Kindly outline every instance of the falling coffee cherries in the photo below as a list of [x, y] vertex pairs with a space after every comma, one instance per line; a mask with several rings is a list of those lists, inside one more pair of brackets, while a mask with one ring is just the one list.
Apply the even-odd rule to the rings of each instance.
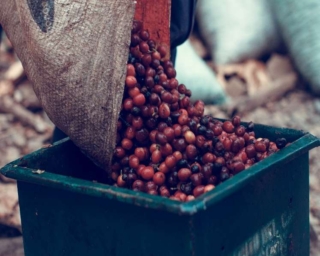
[[114, 151], [112, 168], [109, 177], [116, 186], [161, 196], [180, 201], [190, 201], [213, 189], [219, 184], [250, 167], [257, 162], [276, 152], [287, 145], [287, 141], [283, 138], [278, 138], [275, 143], [263, 138], [256, 138], [254, 131], [254, 125], [251, 121], [247, 126], [242, 126], [240, 116], [234, 116], [231, 120], [222, 122], [210, 116], [204, 115], [204, 103], [198, 100], [192, 104], [190, 100], [191, 92], [184, 84], [179, 84], [176, 78], [176, 72], [171, 61], [166, 59], [167, 49], [166, 45], [157, 44], [151, 39], [147, 30], [143, 30], [142, 23], [135, 21], [132, 27], [130, 50], [127, 66], [127, 73], [120, 117], [117, 126], [117, 144]]

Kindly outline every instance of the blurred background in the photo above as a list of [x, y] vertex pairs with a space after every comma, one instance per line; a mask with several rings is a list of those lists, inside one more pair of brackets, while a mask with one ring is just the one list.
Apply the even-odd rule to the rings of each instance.
[[[248, 0], [244, 1], [228, 0], [221, 5], [221, 1], [199, 0], [193, 30], [188, 40], [178, 47], [176, 63], [177, 77], [180, 83], [184, 83], [193, 93], [193, 100], [201, 99], [207, 104], [206, 113], [221, 118], [230, 118], [237, 113], [243, 120], [280, 127], [285, 127], [305, 130], [316, 136], [320, 136], [320, 100], [318, 94], [317, 62], [320, 57], [320, 49], [317, 51], [320, 32], [311, 29], [320, 23], [317, 18], [320, 6], [307, 4], [313, 0], [303, 1], [302, 6], [296, 3], [284, 8], [287, 1], [281, 1], [276, 8], [265, 1]], [[0, 47], [0, 167], [22, 156], [30, 153], [50, 143], [54, 126], [43, 111], [29, 81], [25, 75], [21, 64], [15, 55], [11, 44], [3, 32]], [[15, 181], [0, 175], [0, 256], [10, 256], [23, 255], [18, 199]], [[320, 164], [317, 160], [320, 149], [313, 149], [310, 153], [310, 221], [311, 255], [320, 255]], [[286, 15], [294, 10], [300, 10], [299, 17]], [[303, 25], [296, 24], [299, 19], [305, 20]], [[308, 17], [312, 24], [308, 23]]]

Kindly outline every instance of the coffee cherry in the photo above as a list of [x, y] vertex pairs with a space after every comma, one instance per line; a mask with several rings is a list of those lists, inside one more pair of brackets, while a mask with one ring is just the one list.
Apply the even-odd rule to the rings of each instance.
[[139, 106], [141, 106], [145, 104], [146, 100], [144, 95], [140, 93], [141, 94], [139, 94], [133, 98], [133, 101], [134, 105]]
[[[171, 93], [174, 95], [178, 96], [179, 97], [180, 95], [178, 90], [177, 90], [179, 83], [178, 85], [178, 80], [175, 78], [171, 78], [168, 83], [170, 89], [172, 89]], [[176, 100], [175, 102], [177, 102]]]
[[150, 63], [151, 65], [152, 59], [152, 58], [150, 54], [144, 54], [142, 57], [141, 61], [142, 65], [146, 68], [149, 67]]
[[236, 127], [238, 127], [239, 126], [241, 122], [241, 118], [238, 116], [234, 116], [232, 119], [232, 124]]
[[156, 44], [154, 40], [150, 39], [149, 39], [147, 43], [148, 43], [150, 50], [155, 50], [156, 46]]
[[160, 53], [161, 57], [162, 58], [166, 56], [167, 52], [167, 50], [165, 46], [158, 46], [157, 51]]
[[177, 162], [177, 168], [179, 169], [184, 168], [188, 168], [189, 166], [188, 161], [186, 159], [182, 159], [178, 161]]
[[159, 57], [154, 58], [154, 54], [152, 54], [153, 59], [151, 63], [151, 66], [155, 69], [156, 69], [160, 66], [160, 62], [158, 58]]
[[163, 131], [164, 135], [167, 137], [168, 142], [171, 142], [174, 138], [175, 137], [174, 134], [174, 129], [170, 127], [166, 127]]
[[228, 133], [232, 133], [234, 130], [234, 126], [231, 121], [226, 121], [224, 122], [222, 127], [224, 131]]
[[161, 98], [163, 102], [170, 104], [171, 104], [173, 100], [173, 96], [170, 92], [166, 91], [163, 91], [162, 95], [161, 93]]
[[123, 102], [123, 108], [128, 111], [131, 111], [133, 107], [133, 100], [129, 98], [127, 99]]
[[173, 140], [173, 146], [175, 150], [182, 152], [186, 149], [187, 145], [186, 141], [184, 140], [186, 139], [181, 138], [179, 139], [177, 139]]
[[162, 63], [162, 65], [164, 68], [173, 67], [173, 63], [169, 60], [164, 60]]
[[193, 185], [196, 186], [201, 185], [203, 181], [203, 175], [199, 173], [195, 173], [197, 174], [192, 174], [190, 177], [190, 179]]
[[135, 191], [144, 191], [145, 189], [145, 185], [143, 181], [141, 180], [135, 180], [132, 185], [132, 189]]
[[160, 193], [161, 196], [164, 197], [169, 197], [170, 195], [170, 193], [168, 189], [166, 188], [162, 188], [164, 189], [159, 189]]
[[152, 53], [152, 59], [156, 60], [160, 60], [161, 58], [161, 56], [159, 52], [155, 51]]
[[122, 148], [126, 150], [130, 150], [133, 146], [133, 145], [132, 141], [126, 138], [124, 138], [121, 142], [121, 144]]
[[159, 107], [159, 116], [164, 119], [169, 117], [170, 115], [170, 108], [167, 103], [162, 103]]
[[[152, 130], [149, 134], [149, 138], [152, 143], [156, 143], [156, 138], [157, 130]], [[149, 127], [149, 125], [147, 124], [148, 129]]]
[[188, 116], [187, 114], [183, 115], [180, 115], [178, 119], [178, 123], [181, 125], [185, 125], [188, 124], [188, 119], [189, 121]]
[[194, 173], [199, 173], [201, 169], [201, 166], [197, 163], [196, 163], [192, 165], [191, 167], [191, 171], [194, 175]]
[[160, 132], [159, 131], [156, 135], [156, 142], [160, 144], [161, 145], [165, 145], [167, 142], [167, 138], [164, 133]]
[[205, 137], [209, 140], [213, 139], [214, 137], [214, 132], [213, 131], [208, 129], [206, 132]]
[[194, 144], [196, 142], [196, 138], [195, 134], [191, 131], [187, 131], [184, 133], [184, 137], [187, 143], [190, 144]]
[[[218, 183], [218, 178], [216, 176], [212, 175], [212, 177], [211, 175], [207, 181], [208, 184], [217, 185]], [[227, 167], [226, 169], [228, 170]]]
[[124, 157], [126, 153], [125, 150], [121, 147], [116, 147], [114, 151], [114, 156], [120, 159]]
[[205, 136], [206, 134], [207, 128], [206, 127], [201, 125], [201, 126], [198, 127], [197, 133], [200, 135], [201, 135]]
[[174, 156], [172, 155], [170, 155], [166, 157], [165, 162], [166, 166], [170, 169], [174, 167], [175, 166], [177, 161], [176, 160]]
[[199, 197], [200, 196], [204, 193], [204, 188], [206, 187], [202, 185], [198, 185], [200, 186], [195, 187], [193, 191], [193, 194], [195, 198]]
[[149, 88], [150, 88], [154, 87], [155, 83], [153, 77], [151, 76], [146, 76], [145, 81], [145, 85]]
[[196, 158], [197, 154], [198, 153], [196, 148], [195, 146], [190, 144], [191, 145], [189, 145], [186, 147], [186, 151], [185, 152], [188, 159], [192, 161], [193, 160]]
[[148, 98], [150, 104], [157, 106], [159, 106], [161, 102], [160, 98], [156, 93], [152, 93], [149, 98], [149, 100]]
[[261, 152], [261, 153], [265, 152], [267, 148], [266, 147], [265, 143], [262, 141], [256, 141], [254, 145], [255, 149], [257, 152]]
[[119, 175], [117, 180], [117, 184], [119, 187], [123, 187], [127, 184], [126, 183], [122, 178], [122, 175]]
[[256, 152], [254, 144], [250, 144], [252, 145], [248, 145], [245, 149], [246, 155], [247, 153], [248, 158], [255, 158], [256, 154]]
[[235, 134], [238, 136], [244, 136], [244, 135], [246, 131], [245, 127], [241, 125], [235, 128]]
[[244, 170], [245, 168], [245, 164], [244, 166], [243, 162], [238, 161], [234, 163], [233, 164], [233, 169], [235, 170], [233, 170], [235, 174], [240, 172]]
[[212, 163], [214, 162], [216, 158], [214, 154], [210, 153], [206, 153], [202, 158], [202, 160], [203, 164]]
[[147, 191], [148, 194], [153, 195], [158, 195], [158, 194], [157, 190], [152, 189], [152, 190]]
[[139, 117], [134, 117], [132, 120], [132, 126], [133, 128], [138, 130], [142, 128], [143, 126], [143, 122], [142, 118], [138, 116]]
[[186, 86], [184, 84], [180, 84], [178, 87], [178, 89], [179, 93], [184, 94], [185, 94], [186, 90]]
[[187, 196], [186, 197], [186, 193], [185, 195], [184, 193], [180, 191], [176, 191], [174, 195], [175, 197], [179, 199], [179, 201], [185, 202], [183, 201], [185, 201]]
[[144, 65], [140, 64], [141, 63], [137, 63], [133, 66], [135, 67], [135, 71], [138, 76], [144, 76], [146, 71]]
[[136, 75], [134, 66], [131, 64], [127, 64], [127, 76], [133, 76], [134, 77]]
[[164, 162], [160, 164], [159, 168], [159, 172], [161, 172], [165, 174], [169, 172], [169, 169]]
[[160, 122], [158, 125], [157, 130], [158, 128], [158, 131], [163, 133], [164, 129], [168, 127], [168, 124], [165, 122]]
[[173, 150], [172, 151], [172, 147], [169, 143], [165, 143], [167, 144], [161, 146], [160, 149], [160, 151], [163, 157], [165, 157], [172, 154]]
[[162, 156], [160, 150], [157, 150], [153, 151], [153, 152], [151, 156], [151, 160], [153, 164], [157, 164], [160, 163]]
[[181, 136], [182, 132], [182, 128], [179, 124], [175, 124], [174, 126], [173, 124], [174, 135], [176, 138]]
[[201, 135], [197, 135], [199, 136], [196, 136], [196, 141], [195, 143], [198, 148], [201, 149], [203, 148], [206, 141], [205, 137]]
[[286, 146], [287, 142], [285, 138], [278, 138], [276, 141], [276, 146], [280, 149], [284, 148]]
[[138, 157], [134, 155], [130, 158], [129, 156], [129, 166], [134, 169], [137, 169], [140, 163]]
[[204, 165], [201, 171], [201, 174], [202, 172], [204, 178], [207, 179], [209, 179], [212, 174], [212, 165], [213, 167], [212, 163], [208, 163]]
[[246, 163], [248, 159], [247, 155], [245, 151], [245, 149], [243, 149], [234, 157], [236, 158], [244, 163]]
[[213, 129], [214, 135], [217, 136], [221, 135], [223, 130], [221, 126], [219, 125], [215, 125]]
[[148, 141], [149, 134], [147, 130], [143, 128], [141, 129], [137, 131], [136, 130], [136, 134], [135, 139], [139, 142], [141, 143], [146, 141], [147, 139]]
[[240, 141], [237, 137], [232, 143], [231, 147], [231, 151], [234, 153], [238, 153], [242, 147], [240, 146], [242, 146]]
[[160, 185], [159, 186], [164, 184], [165, 180], [165, 174], [161, 172], [156, 172], [153, 176], [153, 181], [156, 185]]
[[188, 195], [186, 199], [186, 203], [187, 202], [194, 200], [196, 198], [192, 195]]
[[137, 81], [135, 77], [133, 76], [127, 76], [125, 82], [126, 86], [129, 88], [133, 88], [137, 83]]
[[179, 170], [178, 173], [178, 177], [180, 181], [187, 181], [191, 175], [192, 174], [190, 169], [186, 168], [183, 168]]
[[172, 67], [168, 67], [165, 71], [166, 74], [169, 79], [171, 78], [175, 78], [176, 76], [176, 72], [174, 68]]
[[207, 184], [204, 188], [204, 193], [206, 193], [214, 189], [216, 187], [214, 185], [210, 184], [208, 186]]
[[149, 51], [149, 46], [145, 41], [144, 43], [143, 41], [139, 43], [139, 50], [143, 53], [148, 53]]
[[276, 144], [277, 143], [271, 142], [270, 141], [268, 152], [273, 153], [278, 151], [279, 150]]
[[148, 167], [144, 167], [141, 171], [141, 175], [144, 180], [150, 180], [152, 179], [154, 174], [154, 169], [150, 166], [146, 166]]
[[135, 156], [137, 157], [139, 161], [141, 161], [145, 160], [146, 156], [146, 152], [144, 148], [141, 147], [137, 147], [134, 152]]
[[173, 152], [173, 154], [174, 158], [175, 156], [176, 161], [180, 161], [182, 159], [182, 155], [181, 152], [177, 151]]
[[149, 32], [146, 30], [141, 30], [139, 34], [140, 38], [145, 41], [149, 40]]

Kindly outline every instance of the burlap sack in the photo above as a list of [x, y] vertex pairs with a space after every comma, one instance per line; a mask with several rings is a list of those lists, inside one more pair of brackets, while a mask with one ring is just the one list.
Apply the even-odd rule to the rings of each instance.
[[[281, 38], [278, 34], [278, 30], [272, 15], [269, 4], [269, 0], [225, 0], [221, 1], [217, 0], [198, 0], [197, 7], [197, 19], [201, 33], [210, 50], [213, 59], [216, 64], [227, 64], [244, 61], [250, 58], [257, 58], [270, 53], [274, 50], [280, 47], [281, 42]], [[274, 0], [279, 2], [283, 1]], [[285, 2], [291, 2], [289, 0]]]
[[115, 143], [116, 125], [120, 109], [126, 72], [126, 65], [130, 40], [131, 27], [135, 9], [133, 0], [25, 0], [1, 0], [0, 11], [0, 22], [12, 43], [16, 52], [22, 63], [28, 77], [34, 85], [34, 89], [50, 119], [73, 140], [76, 145], [103, 167], [107, 167], [110, 162]]
[[190, 41], [188, 40], [181, 45], [177, 47], [177, 54], [175, 63], [177, 74], [177, 78], [179, 82], [184, 84], [192, 91], [192, 95], [191, 99], [193, 102], [197, 100], [202, 100], [206, 104], [223, 104], [227, 102], [228, 98], [225, 92], [222, 87], [217, 80], [213, 71], [209, 67], [198, 55], [195, 51]]
[[312, 90], [315, 94], [320, 95], [320, 74], [319, 70], [320, 62], [320, 33], [319, 29], [320, 25], [320, 0], [280, 0], [282, 1], [274, 0], [271, 1], [274, 12], [279, 23], [280, 30], [292, 58], [299, 71], [310, 85]]

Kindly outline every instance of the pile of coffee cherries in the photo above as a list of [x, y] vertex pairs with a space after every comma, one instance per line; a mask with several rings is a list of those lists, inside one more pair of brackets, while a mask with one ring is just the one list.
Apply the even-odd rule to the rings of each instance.
[[282, 148], [288, 144], [284, 138], [280, 138], [276, 142], [272, 142], [265, 138], [255, 138], [253, 122], [246, 127], [240, 124], [240, 117], [236, 116], [229, 121], [220, 121], [204, 114], [204, 103], [200, 101], [190, 103], [191, 91], [183, 84], [179, 84], [176, 78], [176, 72], [171, 61], [166, 59], [167, 51], [166, 47], [156, 44], [150, 37], [148, 31], [142, 29], [142, 23], [134, 21], [132, 29], [130, 51], [127, 67], [127, 73], [121, 111], [117, 127], [116, 147], [114, 151], [112, 167], [108, 174], [114, 185], [134, 190], [162, 196], [181, 201], [189, 201], [213, 189], [220, 183], [228, 179]]

